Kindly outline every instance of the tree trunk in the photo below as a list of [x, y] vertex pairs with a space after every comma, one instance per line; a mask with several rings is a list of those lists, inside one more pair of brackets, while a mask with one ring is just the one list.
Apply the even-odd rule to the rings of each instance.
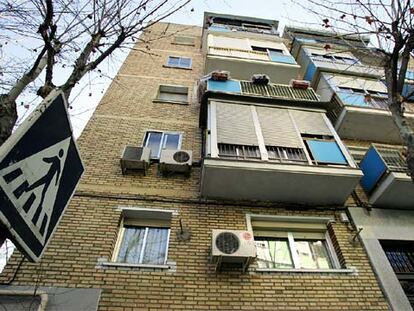
[[17, 111], [16, 100], [26, 87], [38, 77], [45, 67], [47, 63], [47, 58], [45, 55], [38, 63], [36, 68], [25, 73], [20, 80], [16, 82], [12, 89], [6, 94], [1, 94], [0, 97], [0, 146], [9, 138], [12, 133], [15, 124], [17, 120]]

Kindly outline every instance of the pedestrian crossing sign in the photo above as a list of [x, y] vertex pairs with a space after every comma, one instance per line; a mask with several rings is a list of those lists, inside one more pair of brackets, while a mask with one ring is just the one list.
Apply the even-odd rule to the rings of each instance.
[[63, 214], [70, 199], [84, 171], [83, 165], [73, 136], [65, 99], [61, 91], [53, 91], [36, 109], [0, 148], [0, 220], [8, 230], [12, 239], [31, 261], [38, 261], [41, 257]]

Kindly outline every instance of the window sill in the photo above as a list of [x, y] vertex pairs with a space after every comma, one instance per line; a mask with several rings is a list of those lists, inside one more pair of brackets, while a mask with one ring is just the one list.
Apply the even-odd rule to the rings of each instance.
[[163, 65], [164, 68], [180, 69], [185, 70], [192, 70], [191, 66], [190, 68], [182, 67], [171, 66], [167, 65]]
[[108, 267], [118, 267], [125, 268], [144, 269], [149, 269], [166, 270], [171, 269], [171, 265], [166, 265], [146, 264], [133, 264], [127, 263], [109, 262], [98, 262], [98, 266], [103, 267], [101, 268]]
[[319, 273], [340, 274], [352, 274], [357, 273], [357, 270], [352, 268], [350, 269], [287, 269], [267, 268], [257, 268], [253, 271], [260, 272], [274, 272], [295, 273]]
[[191, 46], [193, 46], [194, 48], [195, 44], [196, 43], [179, 43], [173, 42], [170, 44], [176, 45]]
[[187, 101], [172, 101], [159, 99], [155, 99], [151, 102], [155, 103], [172, 104], [185, 105], [189, 105], [189, 102]]

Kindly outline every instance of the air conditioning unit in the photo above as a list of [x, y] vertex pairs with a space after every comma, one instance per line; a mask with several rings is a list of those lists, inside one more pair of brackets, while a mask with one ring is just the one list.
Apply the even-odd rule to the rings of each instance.
[[211, 254], [213, 263], [215, 263], [216, 270], [221, 268], [221, 263], [227, 263], [241, 265], [243, 271], [246, 271], [251, 262], [256, 258], [256, 248], [252, 232], [240, 230], [218, 230], [214, 229], [212, 232], [212, 250]]
[[145, 176], [149, 167], [150, 159], [150, 148], [146, 147], [141, 147], [128, 145], [124, 149], [120, 161], [122, 172], [122, 174], [126, 174], [127, 170], [142, 170]]
[[159, 169], [162, 174], [171, 173], [169, 172], [182, 173], [189, 174], [191, 170], [192, 160], [192, 151], [188, 150], [180, 150], [162, 149], [159, 162]]

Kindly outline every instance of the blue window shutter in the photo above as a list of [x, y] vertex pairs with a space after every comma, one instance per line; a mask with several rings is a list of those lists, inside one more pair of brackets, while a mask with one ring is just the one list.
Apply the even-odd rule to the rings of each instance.
[[306, 140], [309, 147], [313, 157], [315, 160], [321, 163], [340, 164], [347, 164], [347, 161], [338, 146], [336, 142], [332, 141], [310, 140]]
[[367, 152], [363, 159], [360, 163], [360, 167], [364, 175], [361, 180], [361, 184], [365, 191], [368, 193], [372, 191], [376, 185], [378, 181], [383, 175], [386, 172], [387, 168], [384, 162], [378, 153], [375, 148], [371, 147]]
[[222, 92], [241, 93], [241, 89], [240, 82], [238, 81], [229, 80], [225, 81], [220, 81], [208, 80], [208, 90]]

